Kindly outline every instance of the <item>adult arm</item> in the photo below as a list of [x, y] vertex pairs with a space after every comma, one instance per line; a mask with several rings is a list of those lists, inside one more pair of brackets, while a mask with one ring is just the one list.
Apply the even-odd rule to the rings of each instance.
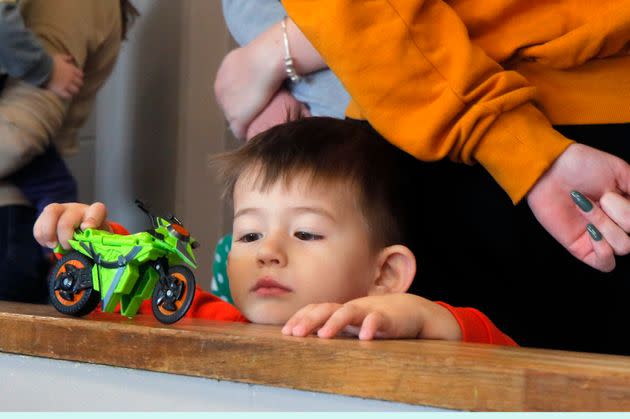
[[[250, 124], [262, 112], [281, 88], [286, 78], [284, 59], [283, 33], [280, 22], [273, 25], [246, 45], [230, 52], [224, 59], [217, 73], [214, 85], [215, 95], [235, 136], [239, 138], [245, 138]], [[296, 69], [299, 74], [308, 74], [327, 67], [321, 57], [290, 19], [287, 23], [287, 32], [290, 46]], [[340, 98], [332, 98], [332, 103], [344, 103], [343, 91]], [[308, 90], [313, 91], [319, 87], [309, 84]], [[324, 92], [330, 92], [330, 89], [320, 89]]]
[[[223, 0], [224, 14], [226, 22], [231, 33], [240, 46], [245, 46], [251, 43], [257, 48], [261, 50], [260, 57], [256, 57], [262, 60], [262, 56], [266, 56], [270, 77], [281, 82], [287, 77], [284, 68], [284, 48], [280, 21], [287, 15], [281, 3], [275, 0], [265, 0], [253, 2], [248, 0]], [[287, 22], [287, 30], [288, 38], [296, 68], [299, 74], [308, 74], [327, 68], [326, 64], [318, 52], [290, 18]]]
[[274, 24], [277, 23], [285, 17], [286, 13], [281, 3], [276, 0], [222, 0], [224, 19], [231, 34], [240, 47], [249, 43]]
[[[282, 6], [277, 0], [248, 1], [244, 0], [222, 0], [223, 12], [228, 27], [233, 37], [241, 47], [229, 53], [219, 69], [215, 83], [215, 94], [236, 136], [240, 138], [249, 138], [260, 130], [288, 119], [293, 114], [306, 114], [342, 118], [350, 98], [340, 82], [326, 66], [321, 57], [292, 22], [288, 20], [288, 33], [290, 46], [298, 71], [303, 77], [301, 82], [282, 84], [286, 78], [284, 63], [284, 51], [280, 21], [287, 15]], [[306, 113], [302, 102], [308, 106]]]

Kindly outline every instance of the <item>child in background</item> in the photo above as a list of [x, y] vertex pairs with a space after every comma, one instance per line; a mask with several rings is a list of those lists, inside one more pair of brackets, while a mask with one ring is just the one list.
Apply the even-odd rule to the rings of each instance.
[[[404, 185], [397, 178], [395, 153], [399, 152], [359, 122], [326, 118], [309, 118], [277, 126], [259, 135], [242, 148], [219, 156], [215, 159], [225, 182], [227, 194], [234, 202], [233, 244], [228, 259], [229, 285], [237, 308], [246, 319], [254, 323], [281, 325], [284, 335], [304, 336], [314, 333], [323, 338], [331, 338], [343, 332], [355, 335], [362, 339], [387, 338], [426, 338], [515, 345], [513, 341], [497, 329], [487, 317], [475, 309], [454, 307], [406, 293], [416, 275], [416, 258], [404, 244], [406, 240], [401, 194]], [[59, 241], [66, 247], [74, 226], [121, 230], [107, 221], [105, 208], [101, 205], [66, 204], [49, 206], [35, 225], [34, 235], [41, 244], [53, 247]], [[198, 298], [206, 298], [206, 305], [229, 306], [219, 299], [209, 300], [205, 292]]]

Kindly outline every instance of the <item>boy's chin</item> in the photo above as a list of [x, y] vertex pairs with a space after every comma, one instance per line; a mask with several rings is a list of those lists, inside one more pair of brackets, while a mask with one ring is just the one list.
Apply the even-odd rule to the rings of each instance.
[[243, 313], [247, 319], [251, 322], [256, 324], [260, 324], [275, 325], [282, 326], [288, 321], [292, 314], [289, 314], [280, 312], [276, 312], [269, 310], [262, 310], [253, 310], [249, 313]]

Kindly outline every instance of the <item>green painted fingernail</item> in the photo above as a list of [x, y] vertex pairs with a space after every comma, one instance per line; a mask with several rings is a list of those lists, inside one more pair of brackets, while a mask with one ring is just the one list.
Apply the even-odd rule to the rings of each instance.
[[589, 200], [583, 195], [580, 192], [576, 191], [572, 191], [570, 194], [574, 202], [578, 205], [581, 210], [585, 212], [589, 212], [593, 207], [593, 206]]
[[592, 238], [596, 241], [600, 241], [603, 237], [601, 233], [599, 231], [594, 225], [589, 223], [588, 225], [587, 223], [586, 229]]

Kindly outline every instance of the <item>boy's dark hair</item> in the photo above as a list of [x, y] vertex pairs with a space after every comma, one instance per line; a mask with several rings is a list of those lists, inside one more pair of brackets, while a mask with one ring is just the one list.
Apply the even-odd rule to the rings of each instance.
[[218, 170], [225, 187], [224, 196], [232, 200], [235, 185], [240, 175], [252, 168], [260, 168], [256, 182], [263, 191], [280, 180], [288, 184], [295, 175], [308, 175], [312, 182], [327, 181], [347, 181], [355, 187], [358, 194], [358, 205], [368, 224], [373, 245], [378, 247], [404, 243], [401, 201], [401, 184], [399, 180], [397, 162], [401, 151], [388, 143], [364, 122], [323, 117], [312, 117], [278, 125], [258, 135], [241, 148], [213, 157], [212, 163]]

